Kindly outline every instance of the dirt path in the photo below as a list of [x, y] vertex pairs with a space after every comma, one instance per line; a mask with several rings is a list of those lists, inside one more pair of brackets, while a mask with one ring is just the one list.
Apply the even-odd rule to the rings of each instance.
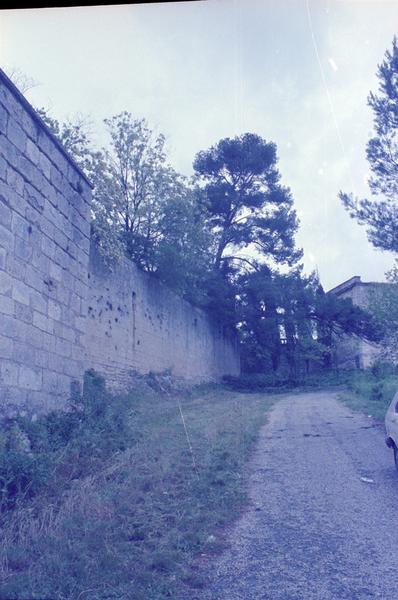
[[[338, 600], [355, 600], [373, 598], [392, 600], [398, 599], [398, 478], [393, 467], [392, 454], [384, 444], [384, 431], [365, 416], [353, 412], [337, 401], [337, 394], [318, 392], [283, 397], [273, 409], [267, 426], [263, 429], [250, 467], [249, 486], [251, 506], [229, 533], [230, 548], [213, 563], [207, 565], [212, 581], [201, 598], [208, 600]], [[373, 483], [364, 482], [361, 477], [373, 479]]]

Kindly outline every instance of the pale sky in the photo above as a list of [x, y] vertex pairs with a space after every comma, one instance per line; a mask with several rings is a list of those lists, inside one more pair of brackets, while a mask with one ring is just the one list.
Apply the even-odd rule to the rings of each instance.
[[367, 104], [368, 92], [377, 88], [376, 70], [398, 29], [398, 0], [209, 0], [205, 1], [145, 5], [19, 10], [0, 11], [0, 59], [2, 66], [18, 68], [41, 84], [26, 93], [31, 103], [51, 109], [51, 114], [61, 120], [77, 113], [90, 115], [100, 143], [104, 142], [102, 120], [124, 110], [147, 119], [152, 126], [167, 136], [170, 162], [177, 170], [188, 175], [192, 173], [192, 162], [196, 153], [213, 145], [220, 139], [251, 131], [277, 144], [283, 183], [291, 188], [301, 223], [297, 241], [304, 250], [304, 262], [307, 273], [317, 267], [324, 287], [328, 289], [355, 275], [361, 275], [363, 280], [383, 280], [385, 271], [393, 265], [393, 255], [374, 250], [367, 240], [364, 229], [351, 220], [338, 201], [339, 190], [366, 195], [368, 166], [365, 157], [365, 147], [372, 130], [372, 113]]

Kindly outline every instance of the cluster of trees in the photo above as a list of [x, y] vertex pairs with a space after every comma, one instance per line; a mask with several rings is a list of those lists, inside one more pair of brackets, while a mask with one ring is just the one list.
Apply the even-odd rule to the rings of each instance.
[[41, 111], [44, 119], [94, 184], [92, 234], [105, 260], [112, 269], [122, 256], [128, 256], [142, 269], [152, 273], [188, 300], [208, 310], [226, 326], [238, 328], [241, 337], [244, 369], [253, 372], [286, 369], [291, 373], [308, 368], [313, 360], [326, 367], [331, 366], [333, 336], [346, 332], [372, 339], [377, 339], [375, 324], [369, 316], [350, 302], [325, 294], [316, 275], [304, 277], [300, 263], [302, 252], [294, 244], [298, 223], [290, 189], [281, 183], [276, 145], [252, 133], [222, 140], [207, 150], [198, 153], [193, 162], [194, 176], [189, 180], [175, 171], [167, 161], [164, 136], [156, 134], [144, 119], [136, 119], [127, 111], [105, 120], [110, 142], [106, 148], [94, 149], [84, 121], [61, 124]]

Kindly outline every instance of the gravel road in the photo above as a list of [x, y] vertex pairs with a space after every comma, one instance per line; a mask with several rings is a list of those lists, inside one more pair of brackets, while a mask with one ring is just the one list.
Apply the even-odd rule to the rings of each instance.
[[[268, 423], [262, 430], [257, 448], [250, 465], [248, 483], [251, 502], [249, 508], [228, 533], [229, 546], [225, 553], [207, 565], [212, 581], [201, 597], [211, 600], [354, 600], [374, 598], [393, 600], [398, 599], [398, 477], [393, 466], [392, 452], [385, 445], [383, 428], [365, 415], [354, 413], [338, 401], [337, 393], [317, 392], [285, 396], [273, 407]], [[362, 477], [373, 480], [368, 483]]]

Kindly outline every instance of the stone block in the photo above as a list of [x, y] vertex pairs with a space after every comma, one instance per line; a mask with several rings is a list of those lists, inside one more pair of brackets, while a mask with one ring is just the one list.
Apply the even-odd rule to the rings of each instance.
[[70, 307], [73, 312], [77, 315], [80, 315], [81, 311], [81, 300], [79, 296], [74, 292], [71, 292], [70, 299]]
[[49, 358], [50, 354], [48, 353], [46, 349], [42, 350], [37, 350], [36, 348], [34, 358], [34, 364], [36, 367], [40, 367], [44, 369], [50, 368], [49, 367]]
[[29, 137], [33, 142], [37, 142], [38, 133], [39, 127], [37, 123], [33, 119], [25, 110], [22, 113], [21, 123], [22, 127]]
[[39, 161], [38, 165], [40, 169], [48, 181], [50, 181], [51, 173], [51, 168], [52, 164], [51, 162], [46, 155], [42, 152], [40, 152], [39, 155]]
[[77, 261], [78, 257], [78, 250], [76, 245], [70, 240], [68, 240], [68, 242], [65, 249], [66, 249], [66, 252], [75, 260], [73, 261]]
[[13, 168], [10, 165], [7, 169], [7, 174], [6, 179], [7, 183], [15, 192], [21, 196], [23, 196], [25, 183], [24, 179], [20, 173]]
[[5, 109], [4, 106], [0, 105], [0, 133], [2, 134], [6, 134], [7, 130], [8, 117], [8, 113]]
[[2, 335], [20, 341], [24, 341], [26, 337], [27, 326], [16, 319], [13, 316], [3, 315], [0, 322], [0, 336]]
[[6, 108], [11, 117], [17, 120], [17, 121], [21, 121], [24, 110], [19, 101], [15, 97], [13, 93], [5, 86], [0, 86], [1, 102]]
[[70, 306], [61, 305], [62, 311], [62, 320], [64, 323], [68, 323], [68, 324], [73, 327], [75, 326], [74, 319], [75, 321], [75, 316], [73, 312], [69, 307]]
[[71, 206], [71, 221], [72, 223], [84, 236], [89, 237], [90, 233], [90, 224], [88, 220], [83, 218], [74, 207]]
[[5, 248], [8, 252], [12, 252], [14, 247], [14, 237], [12, 234], [10, 230], [4, 227], [0, 223], [0, 247]]
[[80, 379], [83, 375], [83, 371], [82, 364], [80, 361], [74, 361], [70, 359], [71, 360], [65, 361], [64, 360], [63, 369], [63, 373], [69, 377], [76, 379]]
[[77, 316], [75, 319], [75, 327], [78, 332], [83, 333], [85, 332], [87, 323], [87, 317], [83, 316]]
[[43, 216], [40, 223], [41, 230], [49, 239], [53, 240], [55, 236], [55, 227], [43, 214]]
[[41, 330], [46, 332], [49, 333], [53, 333], [54, 331], [54, 322], [47, 316], [39, 312], [35, 311], [33, 313], [33, 325]]
[[69, 219], [70, 213], [70, 206], [71, 206], [67, 198], [62, 193], [58, 193], [56, 197], [57, 208], [62, 215], [68, 219]]
[[42, 369], [38, 368], [32, 368], [25, 365], [20, 365], [19, 372], [18, 383], [22, 388], [32, 390], [41, 390], [43, 386], [43, 373]]
[[28, 138], [27, 140], [25, 153], [26, 153], [27, 158], [35, 165], [40, 167], [40, 155], [42, 154], [39, 149], [37, 145], [32, 139]]
[[44, 129], [39, 129], [38, 134], [37, 142], [40, 149], [48, 158], [51, 158], [52, 154], [57, 151], [56, 147], [54, 143], [50, 138], [47, 133]]
[[25, 218], [30, 224], [34, 226], [34, 229], [39, 230], [41, 230], [41, 223], [44, 219], [41, 214], [40, 211], [30, 205], [29, 204], [26, 208], [25, 213]]
[[14, 235], [26, 241], [30, 241], [30, 235], [32, 231], [32, 227], [30, 223], [23, 217], [16, 213], [13, 213], [12, 218], [11, 228]]
[[4, 158], [0, 156], [0, 179], [4, 181], [6, 180], [7, 164], [7, 163]]
[[32, 256], [33, 250], [33, 246], [30, 242], [20, 238], [16, 236], [15, 241], [15, 249], [14, 249], [16, 257], [26, 262], [29, 262]]
[[12, 298], [16, 301], [22, 304], [29, 306], [30, 302], [30, 298], [31, 288], [27, 284], [22, 281], [14, 280], [12, 286]]
[[[65, 222], [65, 218], [59, 210], [58, 207], [53, 206], [47, 199], [44, 206], [44, 213], [46, 218], [58, 229], [62, 232], [64, 228]], [[56, 235], [57, 231], [55, 234]]]
[[29, 160], [24, 156], [20, 156], [18, 162], [17, 168], [25, 180], [30, 183], [38, 190], [43, 190], [43, 182], [44, 178], [40, 170]]
[[56, 321], [61, 321], [62, 315], [62, 309], [60, 304], [49, 298], [48, 303], [48, 316]]
[[24, 192], [24, 197], [26, 201], [32, 207], [40, 213], [42, 214], [45, 202], [45, 199], [42, 193], [35, 188], [29, 183], [25, 183]]
[[25, 151], [27, 140], [27, 134], [22, 128], [13, 118], [9, 118], [7, 126], [7, 136], [10, 142], [22, 153]]
[[49, 273], [52, 278], [59, 282], [62, 281], [63, 277], [63, 269], [58, 265], [53, 262], [50, 262], [49, 267]]
[[57, 247], [53, 240], [47, 237], [48, 236], [44, 236], [42, 237], [41, 246], [42, 252], [47, 256], [52, 259], [54, 259], [56, 252]]
[[48, 298], [42, 293], [33, 289], [30, 293], [30, 304], [31, 308], [43, 314], [43, 315], [47, 315], [48, 309]]
[[19, 365], [13, 361], [9, 360], [2, 360], [0, 364], [0, 379], [1, 383], [7, 385], [14, 386], [18, 384]]
[[7, 162], [11, 164], [15, 167], [17, 166], [20, 153], [16, 147], [10, 142], [6, 135], [0, 135], [0, 154], [7, 158]]
[[46, 350], [50, 353], [55, 353], [56, 347], [56, 340], [54, 335], [43, 331], [42, 330], [41, 335], [43, 341], [43, 345], [42, 348]]
[[1, 197], [0, 198], [0, 223], [3, 228], [10, 229], [11, 227], [11, 222], [12, 214], [11, 209], [7, 203], [6, 202], [5, 198]]
[[25, 203], [22, 197], [18, 194], [8, 185], [4, 183], [0, 182], [0, 201], [11, 208], [14, 211], [21, 215], [24, 215], [25, 209]]
[[29, 330], [25, 331], [27, 332], [26, 341], [30, 343], [35, 349], [49, 349], [47, 339], [45, 341], [44, 336], [48, 335], [47, 333], [40, 330], [32, 325], [33, 326], [29, 326]]
[[68, 306], [70, 305], [70, 293], [71, 293], [65, 286], [60, 283], [59, 283], [57, 287], [56, 296], [57, 301], [61, 304]]
[[12, 355], [14, 342], [13, 341], [10, 337], [5, 337], [2, 333], [2, 329], [0, 324], [0, 358], [4, 359], [5, 358], [11, 358]]
[[29, 343], [20, 341], [21, 340], [15, 340], [13, 344], [13, 350], [11, 358], [15, 361], [22, 364], [33, 365], [35, 364], [35, 356], [38, 351], [38, 349], [30, 345]]
[[[7, 252], [5, 248], [1, 247], [0, 248], [0, 270], [6, 270], [6, 264]], [[0, 275], [1, 277], [1, 273]]]
[[70, 271], [73, 271], [74, 267], [74, 262], [72, 257], [63, 249], [59, 246], [55, 246], [55, 250], [54, 255], [53, 257], [56, 263], [60, 265], [63, 269]]
[[6, 296], [0, 295], [0, 312], [3, 316], [4, 314], [9, 315], [14, 315], [14, 302], [12, 298], [8, 296]]
[[55, 240], [58, 245], [62, 250], [64, 252], [69, 254], [69, 241], [67, 237], [63, 232], [61, 229], [57, 229], [55, 233]]
[[2, 271], [0, 275], [0, 295], [11, 297], [13, 288], [14, 280], [9, 274], [3, 271]]
[[16, 257], [14, 253], [9, 253], [7, 257], [6, 266], [5, 270], [13, 277], [20, 280], [24, 281], [26, 276], [26, 268], [27, 270], [26, 262]]
[[43, 376], [43, 389], [53, 394], [60, 395], [69, 393], [70, 382], [70, 378], [66, 376], [62, 373], [63, 367], [63, 361], [59, 363], [60, 371], [59, 372], [49, 371], [44, 371]]
[[[45, 283], [46, 279], [46, 271], [42, 272], [32, 266], [26, 270], [24, 282], [29, 286], [29, 294], [35, 291], [39, 293], [48, 295], [48, 288]], [[33, 252], [32, 260], [33, 262], [34, 254]]]
[[58, 170], [61, 174], [63, 179], [68, 179], [68, 169], [70, 162], [60, 151], [58, 151], [53, 154], [52, 159]]
[[51, 184], [60, 192], [62, 191], [63, 185], [63, 178], [61, 173], [55, 165], [52, 165], [51, 167], [50, 180]]
[[26, 323], [32, 323], [33, 321], [33, 312], [31, 308], [25, 304], [22, 304], [16, 301], [15, 304], [15, 318]]

